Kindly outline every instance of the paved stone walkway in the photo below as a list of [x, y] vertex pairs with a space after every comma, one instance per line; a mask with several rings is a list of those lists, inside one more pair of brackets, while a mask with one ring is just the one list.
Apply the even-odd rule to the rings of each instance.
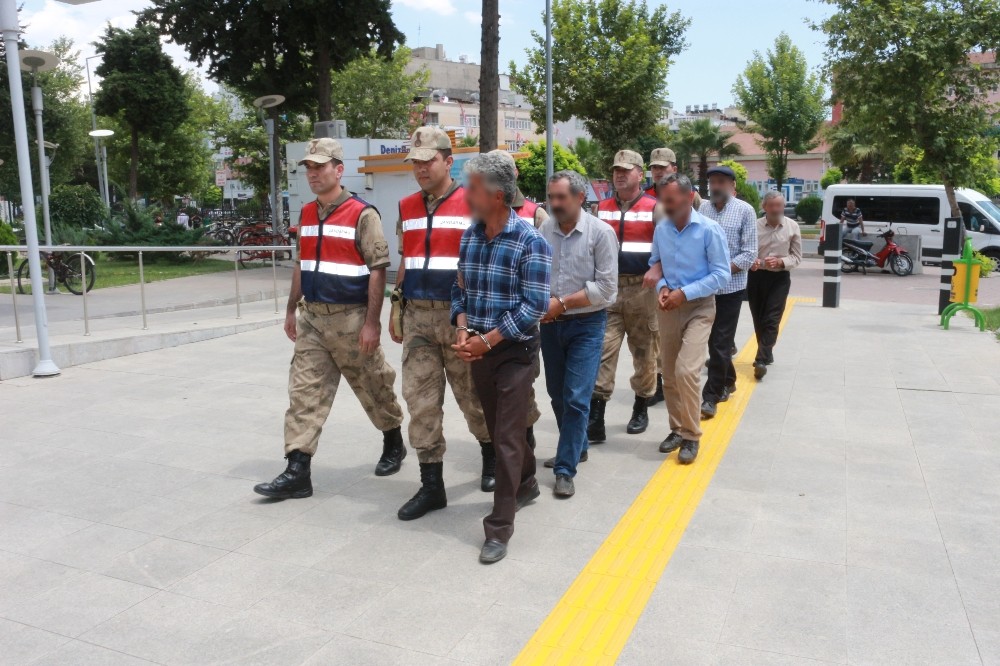
[[[0, 382], [0, 660], [5, 664], [507, 664], [513, 660], [663, 460], [656, 447], [666, 428], [666, 410], [657, 409], [645, 436], [623, 433], [632, 398], [627, 389], [627, 358], [622, 358], [618, 390], [608, 410], [609, 442], [592, 448], [573, 500], [558, 502], [547, 491], [553, 480], [543, 473], [543, 497], [520, 513], [508, 559], [485, 568], [475, 561], [490, 498], [478, 490], [478, 451], [450, 398], [446, 407], [448, 508], [411, 523], [397, 521], [394, 511], [418, 488], [417, 464], [411, 452], [400, 474], [380, 480], [371, 474], [381, 441], [345, 385], [314, 464], [315, 497], [276, 504], [251, 493], [252, 484], [280, 472], [281, 427], [290, 344], [275, 328], [67, 369], [59, 379]], [[839, 311], [799, 304], [776, 351], [777, 363], [754, 393], [739, 429], [618, 662], [622, 664], [1000, 664], [1000, 452], [996, 445], [1000, 419], [1000, 345], [964, 320], [941, 332], [926, 306], [847, 301]], [[554, 453], [555, 425], [547, 413], [538, 427], [540, 458]], [[389, 360], [398, 368], [399, 348], [392, 345]]]

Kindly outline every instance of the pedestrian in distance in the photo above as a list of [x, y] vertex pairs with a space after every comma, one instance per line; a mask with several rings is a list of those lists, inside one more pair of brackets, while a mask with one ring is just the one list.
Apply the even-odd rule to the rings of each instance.
[[635, 395], [631, 417], [625, 430], [629, 435], [645, 432], [649, 423], [647, 401], [656, 392], [658, 348], [656, 295], [652, 290], [643, 288], [643, 278], [648, 269], [654, 226], [654, 210], [657, 200], [643, 191], [641, 185], [645, 173], [642, 156], [632, 150], [619, 150], [614, 157], [612, 172], [615, 195], [599, 203], [597, 216], [609, 225], [615, 233], [619, 244], [617, 301], [608, 309], [608, 320], [597, 381], [593, 393], [588, 437], [592, 443], [606, 442], [605, 409], [614, 389], [619, 354], [623, 342], [627, 341], [635, 368], [630, 382]]
[[760, 380], [766, 375], [768, 367], [774, 362], [773, 351], [790, 289], [790, 272], [800, 264], [802, 259], [801, 234], [797, 223], [784, 215], [785, 200], [780, 192], [770, 191], [764, 196], [763, 205], [765, 215], [757, 220], [758, 255], [750, 269], [747, 290], [748, 302], [753, 321], [757, 346], [754, 368], [755, 379]]
[[495, 453], [480, 403], [476, 395], [469, 366], [453, 354], [454, 333], [450, 315], [452, 286], [456, 280], [461, 237], [472, 224], [463, 186], [451, 176], [453, 161], [451, 139], [442, 129], [426, 126], [415, 130], [406, 159], [412, 166], [413, 174], [420, 190], [400, 200], [397, 229], [401, 259], [395, 286], [403, 298], [402, 335], [391, 332], [392, 340], [403, 345], [402, 366], [402, 390], [409, 414], [408, 436], [419, 458], [421, 485], [417, 493], [398, 510], [398, 519], [411, 521], [448, 505], [443, 476], [443, 463], [446, 447], [443, 425], [446, 382], [451, 389], [471, 433], [479, 444], [482, 463], [480, 486], [484, 492], [492, 492], [495, 482]]
[[757, 214], [751, 205], [737, 198], [735, 190], [736, 176], [729, 166], [715, 166], [708, 170], [710, 200], [702, 204], [698, 213], [717, 222], [725, 233], [731, 264], [731, 275], [726, 285], [721, 288], [715, 299], [716, 314], [709, 340], [708, 376], [702, 394], [701, 415], [707, 419], [717, 414], [717, 403], [726, 401], [736, 390], [736, 372], [734, 362], [735, 336], [743, 301], [745, 300], [748, 273], [757, 256]]
[[846, 207], [841, 211], [840, 221], [845, 227], [844, 238], [859, 239], [865, 234], [863, 215], [861, 209], [857, 207], [854, 199], [849, 199], [846, 203]]
[[548, 202], [553, 216], [542, 224], [540, 232], [552, 249], [551, 296], [541, 328], [541, 350], [544, 363], [546, 385], [559, 431], [557, 455], [545, 462], [545, 466], [553, 468], [555, 477], [554, 495], [565, 498], [574, 495], [577, 465], [588, 458], [587, 430], [591, 396], [597, 375], [607, 320], [607, 308], [614, 303], [617, 295], [618, 265], [618, 247], [616, 235], [609, 226], [583, 210], [587, 186], [586, 180], [575, 171], [559, 171], [548, 181]]
[[693, 186], [687, 176], [672, 174], [661, 181], [658, 191], [667, 218], [657, 225], [650, 262], [651, 270], [660, 262], [662, 270], [657, 284], [664, 393], [669, 416], [670, 433], [659, 446], [660, 452], [669, 453], [679, 449], [678, 463], [691, 464], [698, 455], [702, 432], [699, 413], [701, 369], [716, 313], [716, 294], [730, 279], [730, 260], [724, 233], [718, 224], [693, 210]]
[[312, 139], [299, 165], [306, 167], [309, 185], [317, 199], [303, 206], [299, 223], [299, 260], [294, 269], [283, 331], [296, 344], [289, 373], [289, 404], [284, 424], [286, 470], [270, 482], [253, 487], [256, 493], [279, 500], [312, 496], [310, 464], [342, 378], [346, 379], [375, 427], [383, 433], [383, 451], [374, 471], [380, 477], [398, 472], [406, 452], [401, 434], [402, 412], [394, 391], [395, 372], [386, 362], [380, 342], [381, 328], [380, 317], [389, 262], [388, 249], [377, 209], [342, 187], [344, 153], [341, 144], [332, 138]]
[[485, 540], [478, 559], [486, 565], [504, 558], [513, 532], [515, 512], [541, 494], [535, 477], [536, 460], [527, 438], [530, 392], [539, 363], [539, 321], [547, 313], [550, 296], [550, 248], [542, 236], [511, 209], [516, 192], [516, 175], [509, 159], [489, 152], [470, 159], [466, 166], [468, 177], [466, 196], [474, 222], [462, 237], [457, 280], [453, 287], [451, 312], [456, 331], [455, 354], [472, 365], [472, 375], [497, 455], [497, 465], [493, 509], [484, 520]]

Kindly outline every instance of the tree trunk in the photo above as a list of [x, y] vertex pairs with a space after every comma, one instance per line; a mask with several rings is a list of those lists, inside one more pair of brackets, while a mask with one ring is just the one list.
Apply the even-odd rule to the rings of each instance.
[[698, 179], [699, 195], [703, 198], [708, 198], [708, 179], [707, 175], [708, 167], [708, 154], [703, 154], [699, 156]]
[[480, 90], [480, 134], [479, 138], [480, 152], [488, 152], [497, 148], [498, 142], [499, 50], [499, 0], [482, 0], [482, 20]]
[[134, 202], [137, 198], [137, 187], [139, 154], [139, 135], [137, 129], [131, 128], [131, 135], [130, 158], [129, 181], [129, 198]]
[[946, 195], [951, 211], [950, 217], [961, 217], [961, 212], [956, 198], [954, 185], [948, 179], [944, 179], [944, 187]]
[[332, 120], [332, 97], [331, 82], [332, 68], [330, 54], [330, 46], [328, 41], [320, 39], [316, 49], [315, 62], [317, 80], [316, 84], [318, 107], [317, 117], [320, 122]]

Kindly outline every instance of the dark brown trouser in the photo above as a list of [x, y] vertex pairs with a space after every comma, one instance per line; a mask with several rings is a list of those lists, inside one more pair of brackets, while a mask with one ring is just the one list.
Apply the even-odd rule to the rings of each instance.
[[525, 342], [505, 342], [472, 365], [472, 375], [496, 453], [497, 462], [493, 512], [484, 519], [485, 538], [507, 543], [512, 535], [517, 496], [520, 491], [526, 491], [535, 483], [536, 459], [526, 440], [531, 390], [539, 366], [539, 339], [537, 335], [533, 340]]

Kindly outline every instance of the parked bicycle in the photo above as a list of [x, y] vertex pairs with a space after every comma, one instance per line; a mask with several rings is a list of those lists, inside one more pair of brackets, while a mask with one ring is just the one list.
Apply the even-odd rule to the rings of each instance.
[[[258, 224], [243, 229], [237, 240], [237, 244], [243, 246], [292, 246], [288, 235], [283, 233], [273, 234], [269, 224]], [[272, 250], [240, 250], [237, 255], [241, 267], [246, 268], [254, 261], [266, 261], [272, 258]], [[292, 257], [292, 251], [274, 251], [275, 260], [289, 259]]]
[[[54, 252], [41, 254], [43, 261], [42, 273], [43, 291], [49, 280], [49, 268], [54, 273], [56, 284], [63, 284], [72, 294], [81, 295], [84, 291], [84, 279], [83, 262], [86, 261], [86, 292], [92, 290], [96, 279], [95, 262], [89, 255], [78, 253], [67, 253]], [[32, 294], [32, 284], [29, 269], [29, 262], [26, 257], [20, 264], [17, 270], [17, 289], [20, 294]]]

